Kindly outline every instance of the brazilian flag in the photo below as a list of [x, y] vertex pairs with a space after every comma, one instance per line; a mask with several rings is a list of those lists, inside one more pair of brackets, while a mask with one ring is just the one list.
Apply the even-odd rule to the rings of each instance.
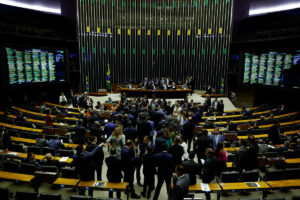
[[110, 69], [109, 64], [106, 65], [108, 66], [107, 69], [106, 78], [106, 82], [107, 88], [109, 92], [111, 91], [111, 87], [110, 76]]
[[224, 94], [224, 77], [223, 79], [222, 77], [221, 82], [220, 94]]

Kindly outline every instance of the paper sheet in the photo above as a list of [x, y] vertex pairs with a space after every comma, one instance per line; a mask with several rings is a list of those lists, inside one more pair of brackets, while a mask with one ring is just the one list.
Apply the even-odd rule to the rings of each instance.
[[201, 190], [207, 192], [211, 191], [210, 190], [209, 184], [203, 183], [201, 183]]
[[68, 161], [66, 160], [70, 157], [61, 157], [60, 161], [63, 162]]
[[17, 156], [19, 154], [15, 152], [10, 152], [6, 154], [8, 155], [12, 155]]

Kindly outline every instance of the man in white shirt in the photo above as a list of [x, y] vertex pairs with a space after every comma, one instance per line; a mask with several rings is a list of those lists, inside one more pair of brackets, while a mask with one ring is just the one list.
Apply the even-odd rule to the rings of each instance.
[[67, 103], [67, 99], [63, 92], [62, 92], [60, 96], [59, 97], [59, 104], [64, 105]]

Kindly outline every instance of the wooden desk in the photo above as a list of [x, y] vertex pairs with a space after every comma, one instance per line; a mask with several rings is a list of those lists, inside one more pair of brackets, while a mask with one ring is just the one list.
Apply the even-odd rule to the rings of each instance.
[[66, 187], [64, 186], [71, 187], [76, 187], [80, 181], [77, 179], [61, 178], [57, 178], [53, 183], [53, 185], [57, 185], [61, 187]]
[[300, 179], [293, 179], [289, 180], [285, 180], [271, 181], [267, 181], [266, 183], [272, 188], [280, 188], [295, 187], [300, 187]]
[[[15, 137], [11, 136], [11, 140], [19, 142], [27, 143], [32, 144], [36, 144], [36, 140], [32, 139], [24, 138]], [[65, 146], [65, 148], [75, 148], [80, 145], [78, 144], [73, 144], [67, 143], [63, 143]], [[86, 145], [83, 145], [84, 149], [86, 148]]]
[[223, 94], [211, 94], [207, 95], [205, 92], [201, 92], [203, 93], [200, 93], [201, 97], [205, 97], [208, 96], [212, 98], [217, 98], [222, 97], [225, 95]]
[[71, 109], [79, 111], [81, 109], [79, 108], [67, 108], [67, 106], [63, 106], [58, 104], [56, 104], [49, 102], [44, 102], [45, 104], [50, 105], [57, 107]]
[[289, 159], [285, 159], [285, 163], [290, 164], [300, 164], [300, 158], [291, 158]]
[[[201, 186], [201, 184], [197, 184], [189, 186], [189, 191], [191, 192], [195, 192], [195, 193], [199, 192], [203, 192]], [[218, 183], [210, 183], [209, 186], [211, 191], [221, 191], [221, 188]]]
[[10, 180], [14, 180], [24, 182], [31, 182], [34, 178], [34, 176], [32, 175], [23, 174], [10, 172], [2, 171], [0, 171], [0, 179]]
[[26, 127], [18, 126], [5, 123], [0, 122], [0, 126], [1, 126], [14, 129], [23, 130], [27, 131], [40, 133], [43, 132], [43, 129], [38, 129]]
[[224, 148], [224, 151], [230, 152], [234, 152], [238, 150], [240, 147], [234, 147], [236, 148], [227, 147], [229, 148]]
[[[102, 181], [80, 181], [80, 182], [77, 186], [77, 187], [89, 189], [89, 188], [95, 190], [101, 190], [108, 191], [112, 189], [116, 191], [121, 191], [125, 192], [127, 191], [127, 199], [129, 199], [129, 193], [128, 188], [128, 184], [127, 182], [113, 183]], [[93, 184], [97, 182], [105, 182], [105, 185], [102, 187], [95, 187]]]
[[[21, 108], [14, 106], [13, 105], [13, 109], [20, 111], [24, 113], [26, 113], [39, 116], [44, 116], [45, 118], [46, 114], [35, 112]], [[76, 121], [79, 120], [78, 118], [66, 117], [64, 119]], [[51, 117], [55, 118], [58, 116], [52, 115], [51, 116]]]
[[269, 185], [264, 182], [256, 182], [261, 186], [259, 187], [249, 187], [246, 182], [236, 182], [234, 183], [226, 183], [220, 184], [221, 188], [226, 191], [233, 190], [250, 190], [265, 189], [269, 189], [270, 187]]
[[143, 96], [145, 95], [152, 98], [155, 94], [156, 97], [169, 97], [167, 98], [175, 97], [180, 98], [178, 97], [184, 98], [189, 93], [193, 91], [190, 89], [186, 89], [166, 90], [156, 89], [158, 90], [146, 89], [137, 89], [121, 88], [120, 90], [121, 94], [123, 92], [125, 92], [128, 98], [129, 97]]
[[[71, 164], [73, 162], [73, 158], [69, 158], [65, 161], [61, 161], [61, 159], [60, 161], [61, 157], [52, 157], [62, 163]], [[18, 153], [17, 154], [16, 156], [21, 159], [26, 159], [27, 157], [27, 153], [13, 152], [14, 153]], [[35, 155], [35, 159], [38, 160], [43, 160], [45, 157], [45, 155], [33, 154]], [[12, 153], [12, 152], [13, 151], [8, 151], [7, 153], [1, 152], [4, 154]]]

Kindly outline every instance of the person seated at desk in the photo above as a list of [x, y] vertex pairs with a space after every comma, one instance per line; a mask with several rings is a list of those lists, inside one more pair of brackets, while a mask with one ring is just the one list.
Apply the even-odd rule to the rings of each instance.
[[59, 140], [59, 134], [58, 136], [57, 134], [56, 139], [50, 139], [49, 142], [49, 148], [51, 148], [55, 149], [56, 153], [58, 153], [59, 149], [60, 149], [65, 147], [61, 140]]
[[45, 139], [46, 134], [44, 133], [42, 133], [42, 137], [40, 138], [36, 138], [36, 142], [35, 146], [40, 147], [40, 148], [47, 147], [48, 146], [48, 142], [46, 138]]
[[51, 153], [47, 153], [44, 158], [43, 160], [44, 160], [42, 164], [43, 165], [49, 166], [53, 166], [57, 167], [58, 170], [60, 170], [61, 166], [58, 160], [53, 159], [53, 157]]
[[53, 118], [51, 116], [51, 110], [47, 110], [46, 113], [45, 121], [46, 125], [51, 126], [53, 126]]
[[275, 149], [274, 150], [278, 152], [280, 154], [284, 152], [285, 151], [289, 151], [290, 149], [290, 142], [286, 140], [283, 145], [282, 145], [279, 147]]
[[160, 81], [158, 77], [156, 77], [154, 83], [156, 87], [159, 87], [160, 83]]
[[160, 79], [160, 84], [161, 86], [165, 84], [166, 82], [165, 83], [165, 78], [163, 76], [161, 80]]
[[133, 86], [131, 82], [130, 81], [127, 85], [128, 90], [129, 89], [133, 89]]
[[26, 121], [26, 117], [24, 116], [22, 112], [18, 112], [20, 113], [17, 115], [15, 120], [17, 121], [21, 121], [22, 122]]
[[97, 110], [102, 109], [103, 106], [100, 101], [97, 101], [97, 106], [96, 104], [95, 109], [99, 109]]
[[171, 89], [176, 90], [176, 86], [175, 82], [173, 82], [171, 88]]
[[152, 90], [156, 90], [156, 87], [154, 81], [152, 81], [150, 87]]
[[27, 154], [27, 158], [21, 162], [26, 163], [33, 164], [35, 166], [35, 170], [41, 169], [41, 164], [40, 166], [39, 162], [36, 161], [35, 156], [33, 153], [34, 152], [28, 152]]
[[143, 87], [143, 83], [142, 82], [138, 84], [138, 89], [142, 89]]
[[166, 81], [167, 89], [171, 89], [172, 87], [172, 80], [169, 76]]
[[146, 76], [143, 83], [143, 88], [146, 89], [147, 88], [149, 84], [148, 83], [148, 78]]

